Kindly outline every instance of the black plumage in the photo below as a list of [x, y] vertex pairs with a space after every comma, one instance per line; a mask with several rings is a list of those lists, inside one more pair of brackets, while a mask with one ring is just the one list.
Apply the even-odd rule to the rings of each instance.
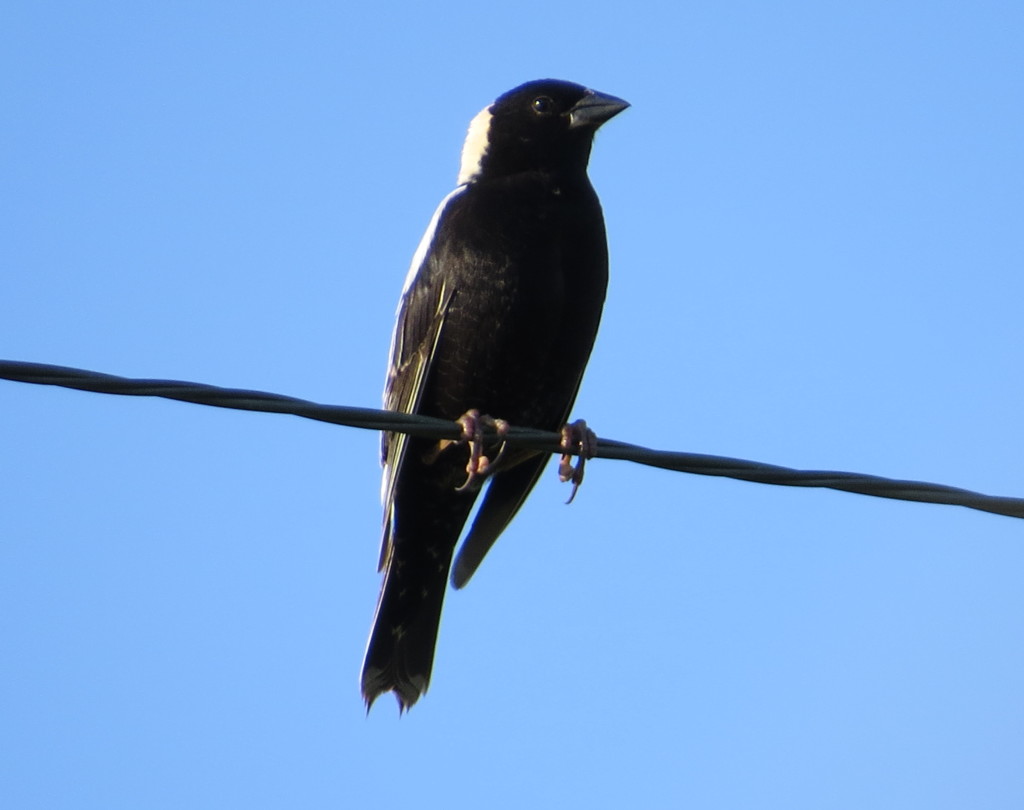
[[[442, 201], [414, 257], [399, 306], [384, 397], [385, 408], [455, 420], [471, 409], [520, 425], [558, 431], [569, 416], [597, 331], [606, 290], [608, 263], [602, 209], [586, 173], [594, 132], [628, 103], [565, 81], [539, 80], [508, 91], [472, 120], [464, 148], [458, 188]], [[368, 706], [382, 693], [394, 690], [401, 710], [409, 707], [427, 690], [448, 574], [457, 541], [481, 490], [476, 475], [467, 482], [467, 447], [463, 444], [423, 440], [390, 433], [383, 436], [384, 524], [380, 565], [384, 579], [362, 670], [362, 691]], [[511, 450], [502, 453], [487, 471], [483, 502], [451, 571], [454, 587], [464, 586], [537, 481], [550, 455]]]

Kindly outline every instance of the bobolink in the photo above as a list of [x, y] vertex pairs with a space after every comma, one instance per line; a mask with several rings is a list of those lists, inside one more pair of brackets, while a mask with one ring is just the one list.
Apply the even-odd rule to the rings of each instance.
[[[385, 409], [462, 421], [469, 434], [479, 436], [488, 414], [519, 426], [558, 431], [568, 418], [596, 336], [606, 291], [608, 260], [602, 209], [586, 172], [595, 130], [629, 105], [625, 101], [564, 81], [539, 79], [505, 93], [472, 120], [464, 146], [457, 188], [441, 201], [414, 256], [399, 304], [384, 395]], [[471, 442], [470, 465], [463, 443], [430, 441], [386, 432], [382, 439], [384, 523], [380, 565], [384, 578], [364, 661], [361, 685], [368, 708], [383, 692], [394, 691], [401, 711], [415, 703], [428, 687], [449, 567], [454, 587], [464, 586], [538, 480], [550, 454], [509, 448], [490, 460], [479, 455], [479, 441]], [[479, 511], [452, 567], [453, 552], [484, 481], [486, 486]]]

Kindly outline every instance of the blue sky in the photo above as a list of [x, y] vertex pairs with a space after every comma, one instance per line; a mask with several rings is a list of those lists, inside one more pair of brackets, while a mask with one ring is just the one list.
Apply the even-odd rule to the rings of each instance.
[[[465, 125], [495, 95], [525, 80], [554, 75], [627, 98], [634, 106], [600, 132], [590, 172], [605, 206], [613, 268], [605, 320], [576, 411], [603, 436], [660, 447], [946, 483], [995, 494], [1024, 496], [1024, 317], [1023, 6], [981, 3], [662, 3], [372, 4], [8, 3], [0, 30], [0, 217], [0, 357], [267, 390], [329, 403], [377, 406], [396, 300], [412, 254], [438, 200], [453, 187]], [[366, 718], [356, 680], [379, 584], [377, 436], [302, 420], [0, 382], [0, 805], [15, 808], [538, 807], [1021, 808], [1024, 794], [1024, 523], [966, 510], [707, 479], [598, 460], [571, 508], [552, 468], [467, 590], [448, 594], [431, 692], [401, 720], [388, 697]]]

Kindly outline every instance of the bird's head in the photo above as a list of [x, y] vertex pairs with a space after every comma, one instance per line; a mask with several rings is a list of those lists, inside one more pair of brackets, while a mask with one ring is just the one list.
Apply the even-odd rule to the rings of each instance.
[[459, 179], [460, 184], [486, 177], [491, 178], [515, 174], [524, 170], [551, 169], [585, 172], [594, 134], [602, 124], [629, 106], [628, 102], [613, 96], [596, 92], [574, 83], [548, 79], [528, 82], [500, 96], [472, 120], [463, 149]]

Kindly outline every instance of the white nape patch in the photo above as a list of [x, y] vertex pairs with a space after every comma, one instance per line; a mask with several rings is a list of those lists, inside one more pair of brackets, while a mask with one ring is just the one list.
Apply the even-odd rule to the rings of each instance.
[[402, 289], [402, 293], [399, 303], [400, 310], [402, 301], [414, 282], [423, 264], [429, 249], [434, 239], [439, 221], [449, 202], [466, 189], [463, 183], [444, 197], [435, 211], [426, 229], [414, 254]]
[[492, 115], [489, 106], [475, 116], [470, 123], [461, 155], [461, 162], [458, 183], [463, 184], [467, 183], [474, 179], [481, 169], [481, 164], [488, 147], [488, 137]]

